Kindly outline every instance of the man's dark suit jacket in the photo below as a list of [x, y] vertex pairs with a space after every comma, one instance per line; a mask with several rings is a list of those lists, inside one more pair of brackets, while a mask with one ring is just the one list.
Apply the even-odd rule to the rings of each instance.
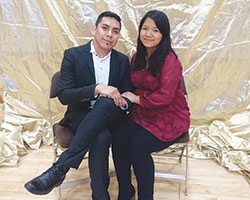
[[[94, 90], [96, 86], [95, 74], [93, 62], [92, 55], [90, 51], [90, 47], [91, 41], [86, 44], [82, 46], [72, 48], [65, 50], [63, 59], [61, 67], [61, 73], [59, 86], [58, 97], [61, 103], [68, 106], [64, 118], [60, 121], [60, 125], [65, 126], [71, 126], [75, 131], [78, 127], [80, 122], [83, 118], [90, 110], [90, 101], [95, 99], [94, 94]], [[111, 52], [110, 65], [110, 69], [109, 80], [108, 85], [116, 87], [121, 93], [133, 89], [130, 80], [130, 67], [128, 57], [121, 53], [113, 49]]]

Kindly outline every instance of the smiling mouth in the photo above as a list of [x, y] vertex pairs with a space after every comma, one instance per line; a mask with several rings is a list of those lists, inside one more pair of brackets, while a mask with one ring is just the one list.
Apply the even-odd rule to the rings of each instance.
[[112, 42], [113, 41], [104, 40], [105, 43], [111, 44]]
[[143, 39], [148, 42], [153, 42], [154, 40], [147, 39]]

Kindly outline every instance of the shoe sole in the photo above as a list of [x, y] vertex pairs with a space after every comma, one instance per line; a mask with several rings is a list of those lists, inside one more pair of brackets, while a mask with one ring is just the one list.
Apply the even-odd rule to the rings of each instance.
[[61, 181], [52, 188], [51, 190], [47, 191], [40, 191], [42, 192], [36, 191], [38, 192], [33, 191], [28, 187], [27, 186], [25, 183], [24, 188], [29, 192], [36, 195], [45, 195], [49, 193], [56, 187], [60, 186], [62, 183], [64, 179]]

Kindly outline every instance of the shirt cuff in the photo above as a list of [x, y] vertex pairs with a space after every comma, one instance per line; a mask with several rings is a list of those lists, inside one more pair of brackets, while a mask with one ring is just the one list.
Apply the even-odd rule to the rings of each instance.
[[99, 98], [99, 94], [95, 94], [97, 95], [94, 95], [94, 98], [95, 100]]
[[120, 106], [120, 109], [123, 110], [127, 110], [128, 108], [128, 104], [127, 101], [125, 106]]

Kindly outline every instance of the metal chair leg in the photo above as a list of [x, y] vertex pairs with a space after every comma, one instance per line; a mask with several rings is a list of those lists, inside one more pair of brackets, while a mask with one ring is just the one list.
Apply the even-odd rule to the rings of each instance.
[[188, 143], [186, 146], [186, 165], [185, 180], [185, 195], [188, 196], [187, 184], [188, 180]]
[[179, 162], [180, 164], [184, 153], [184, 152], [186, 145], [182, 147], [182, 150], [179, 158]]
[[61, 184], [60, 187], [59, 185], [57, 189], [58, 191], [58, 200], [62, 200], [62, 195], [61, 190], [62, 192]]

